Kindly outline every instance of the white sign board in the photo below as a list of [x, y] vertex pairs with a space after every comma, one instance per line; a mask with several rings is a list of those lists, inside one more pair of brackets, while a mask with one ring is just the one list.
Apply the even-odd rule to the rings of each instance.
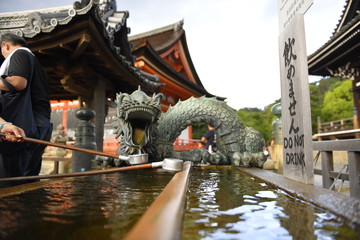
[[279, 30], [281, 32], [285, 29], [295, 16], [297, 14], [304, 14], [313, 3], [313, 0], [278, 0]]
[[314, 175], [313, 171], [312, 148], [312, 135], [311, 122], [310, 99], [308, 76], [308, 69], [305, 40], [305, 33], [303, 15], [298, 13], [290, 24], [279, 36], [280, 62], [281, 94], [282, 123], [283, 145], [284, 169], [284, 176], [307, 184], [312, 184]]

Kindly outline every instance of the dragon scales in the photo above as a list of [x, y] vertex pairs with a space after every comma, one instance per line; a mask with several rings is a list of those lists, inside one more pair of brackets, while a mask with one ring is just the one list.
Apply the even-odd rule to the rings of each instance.
[[[120, 145], [117, 150], [117, 154], [122, 155], [129, 155], [141, 153], [148, 153], [150, 161], [161, 161], [165, 158], [177, 158], [191, 161], [195, 163], [204, 162], [219, 165], [229, 164], [237, 166], [251, 166], [262, 167], [266, 159], [262, 149], [265, 142], [260, 133], [253, 129], [244, 125], [239, 117], [225, 102], [212, 98], [201, 97], [197, 98], [192, 97], [185, 101], [180, 101], [174, 106], [169, 108], [166, 113], [161, 113], [160, 103], [162, 98], [162, 94], [155, 94], [151, 97], [147, 96], [140, 88], [131, 94], [121, 93], [117, 94], [116, 100], [117, 108], [117, 116], [113, 125], [116, 138], [120, 137]], [[195, 149], [188, 152], [175, 152], [173, 149], [173, 143], [183, 130], [195, 123], [201, 123], [203, 122], [215, 127], [217, 138], [217, 144], [219, 151], [213, 154], [203, 149]]]

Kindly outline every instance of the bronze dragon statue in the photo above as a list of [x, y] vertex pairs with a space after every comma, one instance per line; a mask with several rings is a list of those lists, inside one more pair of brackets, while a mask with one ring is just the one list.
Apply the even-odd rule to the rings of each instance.
[[[115, 137], [120, 139], [120, 145], [117, 150], [117, 154], [126, 156], [141, 153], [148, 153], [151, 162], [161, 161], [165, 158], [177, 158], [191, 161], [195, 163], [204, 162], [219, 165], [251, 166], [262, 167], [267, 158], [263, 153], [264, 140], [260, 133], [253, 129], [245, 126], [239, 117], [225, 102], [212, 98], [201, 97], [197, 98], [192, 97], [184, 101], [180, 101], [174, 106], [169, 108], [166, 113], [162, 113], [160, 106], [162, 94], [155, 94], [151, 97], [147, 96], [140, 88], [131, 94], [124, 93], [120, 93], [116, 95], [117, 113], [116, 119], [113, 124]], [[202, 149], [195, 149], [189, 152], [175, 152], [173, 149], [173, 143], [180, 133], [190, 125], [203, 122], [215, 127], [217, 136], [217, 144], [219, 151], [214, 154]]]

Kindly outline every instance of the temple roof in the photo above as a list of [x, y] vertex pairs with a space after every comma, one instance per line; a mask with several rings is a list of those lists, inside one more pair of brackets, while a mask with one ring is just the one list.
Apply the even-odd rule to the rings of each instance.
[[[200, 96], [204, 95], [209, 96], [214, 96], [206, 91], [198, 76], [191, 58], [187, 44], [185, 32], [183, 28], [184, 21], [182, 20], [175, 23], [143, 33], [131, 36], [128, 37], [132, 45], [132, 53], [137, 56], [137, 60], [147, 62], [148, 65], [154, 65], [160, 76], [166, 76], [167, 81], [170, 81], [176, 85], [180, 85], [184, 88], [192, 92], [194, 96]], [[221, 99], [225, 98], [217, 97]]]
[[346, 5], [345, 5], [340, 19], [335, 29], [333, 34], [340, 32], [344, 26], [345, 26], [350, 22], [351, 22], [360, 14], [359, 9], [360, 11], [360, 1], [352, 0], [346, 0]]
[[359, 68], [360, 38], [360, 1], [347, 0], [341, 17], [330, 39], [315, 52], [308, 56], [309, 74], [311, 75], [330, 76], [339, 76], [352, 78], [352, 75], [356, 74], [354, 71]]
[[129, 15], [128, 11], [116, 11], [116, 0], [82, 0], [76, 2], [72, 5], [61, 7], [0, 14], [0, 34], [4, 32], [13, 32], [26, 38], [32, 51], [33, 51], [48, 73], [51, 87], [51, 94], [52, 98], [64, 99], [75, 98], [79, 95], [84, 95], [91, 98], [92, 93], [87, 90], [96, 79], [102, 79], [107, 81], [109, 95], [113, 96], [115, 92], [130, 92], [136, 89], [139, 84], [144, 91], [152, 91], [162, 86], [157, 76], [142, 72], [139, 68], [134, 65], [134, 57], [131, 52], [127, 36], [130, 30], [126, 25], [126, 21]]
[[150, 43], [153, 49], [159, 54], [163, 53], [176, 43], [185, 33], [183, 26], [184, 23], [183, 20], [172, 24], [156, 29], [146, 32], [130, 36], [129, 35], [129, 40], [133, 46], [133, 51], [135, 51], [143, 45], [146, 42]]

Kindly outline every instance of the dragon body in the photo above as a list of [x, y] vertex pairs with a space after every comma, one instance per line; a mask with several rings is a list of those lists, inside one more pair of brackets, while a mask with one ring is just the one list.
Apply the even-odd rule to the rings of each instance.
[[[197, 98], [192, 97], [184, 101], [180, 101], [174, 106], [169, 108], [165, 114], [161, 112], [160, 105], [162, 94], [154, 94], [151, 98], [139, 89], [130, 94], [122, 93], [117, 94], [116, 102], [117, 104], [117, 117], [114, 123], [114, 131], [116, 138], [120, 137], [120, 145], [116, 152], [120, 155], [128, 155], [140, 153], [148, 153], [151, 161], [161, 161], [165, 158], [179, 158], [185, 160], [189, 160], [196, 163], [201, 162], [207, 162], [213, 164], [229, 164], [237, 166], [252, 166], [261, 167], [266, 160], [262, 150], [265, 142], [260, 133], [253, 129], [245, 126], [239, 117], [225, 102], [212, 98], [201, 97]], [[201, 149], [197, 149], [187, 152], [175, 152], [173, 149], [173, 143], [183, 130], [192, 124], [204, 122], [214, 127], [216, 131], [218, 151], [213, 154]]]

